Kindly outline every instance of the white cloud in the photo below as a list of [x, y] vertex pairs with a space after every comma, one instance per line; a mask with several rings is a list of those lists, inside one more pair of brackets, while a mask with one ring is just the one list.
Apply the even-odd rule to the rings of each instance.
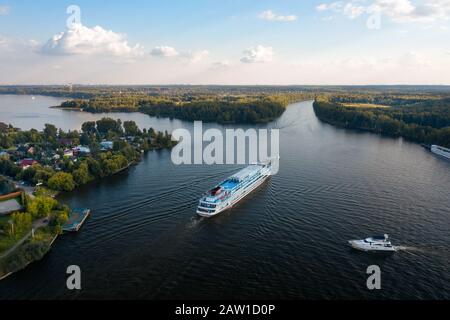
[[324, 11], [329, 10], [329, 5], [325, 3], [321, 3], [323, 4], [318, 4], [320, 5], [316, 6], [316, 10], [319, 11]]
[[408, 52], [400, 57], [398, 62], [400, 66], [403, 66], [408, 68], [427, 67], [431, 66], [432, 62], [421, 54], [417, 53], [418, 52], [410, 51], [412, 52]]
[[194, 63], [200, 62], [206, 59], [210, 54], [211, 53], [207, 50], [199, 50], [201, 51], [188, 52], [182, 55], [185, 57], [191, 62]]
[[98, 26], [91, 28], [84, 26], [81, 24], [75, 24], [73, 28], [55, 35], [43, 46], [42, 51], [47, 54], [64, 55], [91, 55], [98, 54], [125, 57], [133, 57], [142, 55], [143, 53], [142, 49], [139, 44], [133, 47], [130, 46], [126, 40], [124, 35], [116, 33]]
[[364, 6], [359, 5], [351, 3], [347, 3], [343, 8], [343, 14], [347, 16], [352, 19], [356, 18], [365, 13], [366, 9]]
[[425, 0], [417, 4], [410, 0], [373, 0], [369, 2], [362, 0], [350, 0], [346, 1], [338, 1], [330, 3], [323, 3], [317, 6], [316, 10], [323, 12], [327, 11], [331, 11], [339, 13], [353, 19], [360, 16], [365, 13], [369, 14], [377, 12], [385, 15], [395, 22], [432, 22], [441, 19], [448, 20], [450, 17], [450, 0]]
[[224, 61], [219, 61], [212, 64], [212, 67], [215, 68], [219, 69], [226, 68], [230, 67], [231, 65], [230, 61], [228, 60], [222, 60]]
[[150, 54], [157, 57], [166, 57], [164, 58], [171, 57], [175, 57], [179, 55], [179, 54], [175, 48], [168, 46], [157, 46], [152, 50]]
[[371, 8], [374, 11], [378, 11], [386, 15], [396, 22], [432, 22], [441, 19], [448, 19], [450, 16], [450, 0], [428, 0], [420, 4], [415, 5], [409, 0], [375, 0]]
[[361, 5], [360, 6], [359, 1], [352, 1], [345, 2], [341, 1], [333, 2], [328, 4], [324, 3], [317, 6], [315, 10], [322, 11], [333, 11], [344, 15], [352, 19], [356, 18], [366, 12], [367, 8]]
[[18, 39], [6, 37], [0, 35], [0, 45], [1, 53], [15, 53], [32, 52], [36, 51], [39, 47], [39, 43], [37, 41], [33, 40], [28, 40]]
[[149, 53], [153, 56], [163, 58], [178, 58], [183, 61], [192, 63], [196, 63], [200, 62], [204, 60], [209, 56], [210, 52], [207, 50], [194, 51], [180, 52], [174, 48], [169, 46], [157, 46]]
[[295, 21], [297, 20], [297, 16], [293, 15], [280, 15], [276, 14], [270, 10], [268, 10], [259, 14], [259, 18], [265, 20], [270, 21], [289, 22]]
[[244, 55], [241, 59], [241, 62], [246, 63], [250, 63], [269, 62], [273, 60], [274, 52], [272, 47], [265, 47], [261, 45], [257, 45], [259, 46], [249, 48], [244, 51]]
[[343, 2], [339, 1], [340, 2], [335, 2], [327, 4], [328, 3], [323, 3], [316, 6], [316, 10], [321, 11], [326, 11], [330, 10], [335, 11], [339, 11], [341, 10], [343, 6]]
[[11, 10], [10, 6], [4, 5], [0, 5], [0, 16], [3, 15], [8, 15], [10, 12], [10, 8]]

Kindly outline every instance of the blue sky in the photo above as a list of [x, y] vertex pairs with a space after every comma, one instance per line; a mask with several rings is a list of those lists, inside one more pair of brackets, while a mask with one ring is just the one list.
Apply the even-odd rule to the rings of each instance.
[[[263, 84], [362, 84], [399, 83], [450, 84], [450, 70], [450, 0], [347, 0], [339, 1], [257, 0], [239, 0], [217, 1], [213, 0], [119, 1], [49, 1], [0, 1], [0, 83], [131, 83], [162, 84], [166, 83]], [[81, 22], [71, 30], [65, 25], [69, 15], [65, 11], [72, 4], [81, 9]]]

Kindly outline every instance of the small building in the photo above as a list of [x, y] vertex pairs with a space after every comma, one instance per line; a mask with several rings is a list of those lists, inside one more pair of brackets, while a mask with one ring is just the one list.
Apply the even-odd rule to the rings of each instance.
[[19, 166], [24, 170], [25, 170], [34, 165], [38, 164], [39, 163], [35, 160], [33, 159], [22, 159], [21, 161], [20, 159]]
[[73, 149], [66, 149], [68, 150], [64, 150], [64, 156], [65, 158], [69, 158], [74, 156], [74, 152]]
[[113, 148], [113, 142], [111, 141], [102, 141], [100, 144], [102, 152], [103, 151], [112, 150]]
[[6, 151], [0, 151], [0, 159], [9, 159], [9, 153]]
[[79, 146], [74, 148], [73, 151], [77, 154], [90, 154], [91, 152], [90, 148], [85, 146], [81, 146], [81, 145]]
[[32, 146], [27, 149], [27, 153], [33, 155], [35, 154], [36, 150], [34, 146]]

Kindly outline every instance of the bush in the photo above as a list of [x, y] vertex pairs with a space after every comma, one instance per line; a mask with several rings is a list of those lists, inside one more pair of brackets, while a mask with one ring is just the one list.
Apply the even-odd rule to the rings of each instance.
[[63, 172], [59, 172], [54, 175], [49, 179], [48, 184], [49, 188], [59, 191], [72, 191], [75, 187], [75, 183], [72, 174]]

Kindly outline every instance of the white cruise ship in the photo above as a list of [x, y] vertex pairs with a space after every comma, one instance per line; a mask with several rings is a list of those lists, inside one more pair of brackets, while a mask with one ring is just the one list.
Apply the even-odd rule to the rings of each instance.
[[271, 175], [272, 167], [272, 161], [265, 164], [254, 164], [247, 167], [238, 172], [207, 192], [200, 200], [197, 210], [197, 214], [204, 217], [212, 217], [232, 207], [258, 187]]
[[431, 151], [436, 154], [446, 158], [450, 160], [450, 149], [446, 148], [436, 145], [432, 145], [431, 147]]

